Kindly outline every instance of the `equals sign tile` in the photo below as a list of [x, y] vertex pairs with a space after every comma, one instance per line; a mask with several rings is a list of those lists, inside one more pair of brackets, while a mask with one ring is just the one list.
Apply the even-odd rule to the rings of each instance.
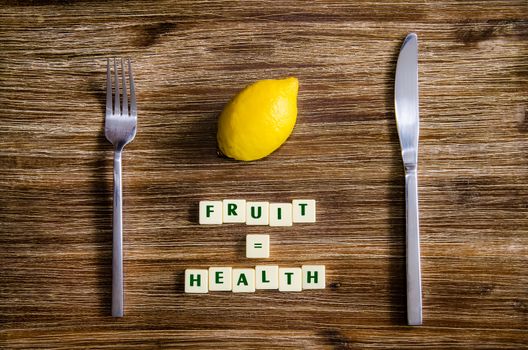
[[269, 258], [270, 242], [269, 235], [255, 234], [250, 234], [246, 236], [246, 258]]

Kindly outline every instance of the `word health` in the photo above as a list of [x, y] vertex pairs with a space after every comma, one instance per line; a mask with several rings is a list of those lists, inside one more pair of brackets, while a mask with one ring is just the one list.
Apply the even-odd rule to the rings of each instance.
[[294, 223], [316, 223], [316, 201], [312, 199], [297, 199], [289, 203], [252, 202], [241, 199], [226, 199], [219, 201], [199, 201], [199, 223], [203, 225], [230, 223], [244, 223], [248, 225], [291, 226]]
[[259, 265], [252, 268], [212, 267], [208, 269], [185, 269], [185, 293], [207, 293], [211, 291], [231, 291], [235, 293], [251, 293], [257, 290], [277, 290], [283, 292], [299, 292], [303, 290], [318, 289], [324, 289], [326, 285], [325, 265], [304, 265], [300, 268], [290, 267], [280, 267], [276, 265]]

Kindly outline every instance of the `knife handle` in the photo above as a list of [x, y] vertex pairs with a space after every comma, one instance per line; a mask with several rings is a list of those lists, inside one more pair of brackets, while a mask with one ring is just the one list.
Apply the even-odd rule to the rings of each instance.
[[407, 296], [407, 317], [409, 325], [422, 325], [422, 295], [421, 286], [420, 251], [419, 228], [418, 201], [417, 172], [415, 168], [406, 170], [405, 178], [406, 186], [406, 274]]

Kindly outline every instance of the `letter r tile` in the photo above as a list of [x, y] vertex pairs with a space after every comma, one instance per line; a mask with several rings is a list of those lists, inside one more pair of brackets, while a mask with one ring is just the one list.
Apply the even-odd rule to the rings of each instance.
[[242, 199], [223, 199], [223, 223], [246, 223], [246, 200]]

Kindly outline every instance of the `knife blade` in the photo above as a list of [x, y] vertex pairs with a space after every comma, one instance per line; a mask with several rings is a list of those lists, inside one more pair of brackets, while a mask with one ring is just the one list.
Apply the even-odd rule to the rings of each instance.
[[417, 167], [418, 155], [419, 123], [418, 72], [418, 42], [416, 33], [409, 33], [405, 39], [400, 50], [396, 68], [395, 85], [395, 114], [405, 173], [406, 223], [406, 271], [407, 303], [407, 320], [409, 325], [422, 325], [422, 300], [420, 258], [419, 222], [418, 205]]

